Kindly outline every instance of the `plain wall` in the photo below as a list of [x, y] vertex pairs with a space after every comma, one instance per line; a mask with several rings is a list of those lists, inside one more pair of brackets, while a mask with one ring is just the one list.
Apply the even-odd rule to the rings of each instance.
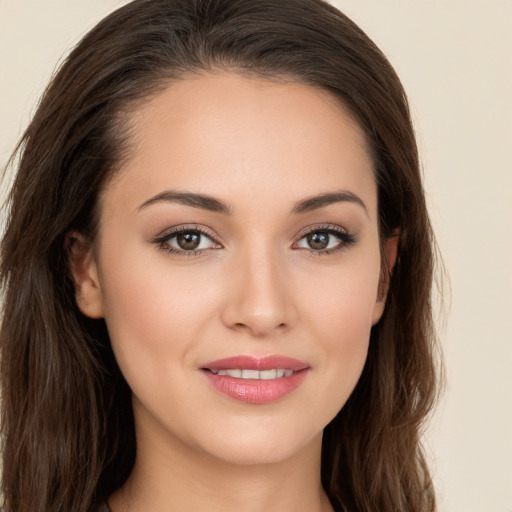
[[[451, 303], [441, 334], [446, 358], [448, 383], [446, 393], [426, 437], [432, 453], [441, 512], [512, 512], [512, 339], [510, 327], [512, 276], [512, 2], [487, 0], [332, 0], [334, 4], [355, 20], [383, 50], [397, 70], [409, 95], [418, 136], [425, 175], [425, 184], [432, 217], [450, 279]], [[35, 107], [36, 102], [57, 64], [72, 45], [105, 14], [125, 2], [109, 0], [0, 0], [0, 166], [3, 166]]]

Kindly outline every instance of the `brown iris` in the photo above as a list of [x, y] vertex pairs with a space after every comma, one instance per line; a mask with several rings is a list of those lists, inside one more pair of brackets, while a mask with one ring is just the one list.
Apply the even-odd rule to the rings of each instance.
[[309, 245], [312, 249], [321, 250], [325, 249], [329, 243], [329, 233], [325, 232], [315, 232], [307, 235], [307, 241]]
[[184, 232], [177, 235], [177, 243], [180, 248], [184, 250], [195, 250], [200, 244], [200, 237], [201, 237], [200, 233], [187, 231], [189, 232]]

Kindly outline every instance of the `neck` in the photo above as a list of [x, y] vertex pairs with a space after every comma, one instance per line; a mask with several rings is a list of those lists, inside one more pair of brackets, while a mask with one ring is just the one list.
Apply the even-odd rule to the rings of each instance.
[[310, 512], [332, 512], [332, 508], [326, 495], [322, 488], [320, 478], [321, 448], [321, 435], [314, 439], [305, 447], [287, 459], [265, 464], [234, 464], [194, 449], [167, 436], [165, 443], [154, 433], [137, 433], [137, 456], [134, 468], [125, 485], [110, 497], [109, 502], [112, 512], [171, 512], [185, 510], [192, 512], [206, 510], [213, 512], [229, 510], [242, 510], [246, 512], [281, 512], [285, 510], [306, 510]]

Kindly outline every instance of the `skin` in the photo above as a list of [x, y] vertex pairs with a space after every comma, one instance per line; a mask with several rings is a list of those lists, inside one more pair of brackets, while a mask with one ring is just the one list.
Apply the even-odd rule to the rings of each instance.
[[[332, 510], [320, 483], [320, 456], [322, 431], [345, 403], [356, 384], [366, 360], [370, 330], [382, 314], [385, 299], [378, 291], [382, 272], [377, 217], [377, 187], [362, 131], [339, 102], [323, 91], [298, 83], [277, 83], [224, 72], [176, 81], [129, 118], [134, 148], [121, 170], [102, 192], [99, 237], [91, 245], [78, 233], [73, 234], [72, 267], [80, 309], [89, 317], [105, 318], [118, 364], [132, 390], [138, 449], [135, 467], [126, 485], [108, 499], [113, 511], [219, 510], [270, 511], [296, 510], [308, 512]], [[200, 369], [206, 362], [236, 355], [266, 356], [276, 353], [308, 362], [306, 380], [290, 394], [270, 404], [247, 404], [222, 394], [212, 387]], [[165, 200], [140, 205], [169, 190], [207, 194], [227, 203], [230, 215]], [[169, 247], [180, 250], [177, 238], [158, 243], [154, 240], [178, 225], [203, 229], [208, 233], [196, 252], [168, 253]], [[361, 201], [343, 200], [301, 213], [291, 213], [296, 203], [316, 195], [348, 192]], [[331, 248], [342, 247], [325, 254], [307, 240], [307, 231], [323, 231]], [[348, 232], [354, 239], [351, 244], [332, 234], [325, 235], [326, 226]], [[384, 248], [392, 264], [397, 246], [390, 240]]]

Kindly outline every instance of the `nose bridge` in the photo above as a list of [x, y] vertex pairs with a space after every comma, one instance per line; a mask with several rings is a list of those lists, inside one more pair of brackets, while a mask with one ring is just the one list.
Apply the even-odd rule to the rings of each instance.
[[234, 257], [235, 261], [232, 270], [231, 280], [235, 284], [233, 292], [223, 314], [225, 323], [231, 327], [237, 329], [247, 330], [256, 336], [264, 336], [291, 326], [295, 320], [294, 307], [289, 289], [290, 285], [287, 275], [283, 257], [270, 243], [261, 243], [246, 248]]

